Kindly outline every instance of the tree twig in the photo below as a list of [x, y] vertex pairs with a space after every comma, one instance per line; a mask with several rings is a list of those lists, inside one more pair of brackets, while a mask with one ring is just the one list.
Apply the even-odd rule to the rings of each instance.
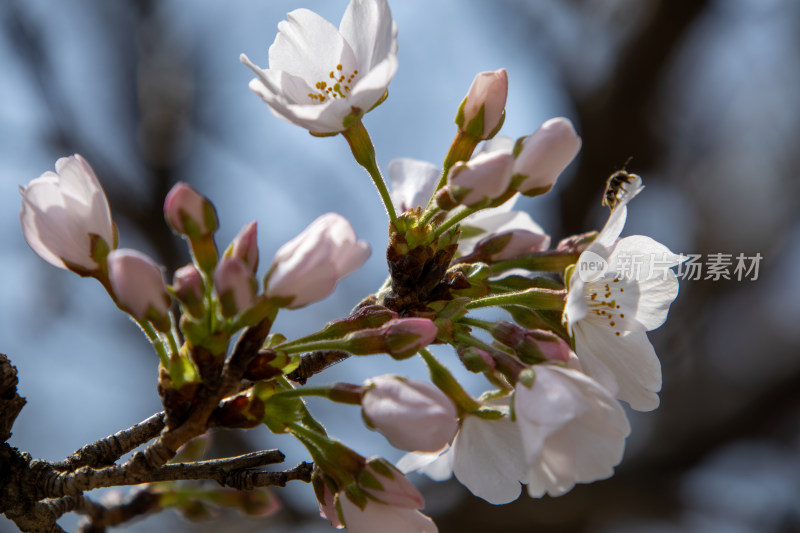
[[158, 436], [165, 426], [165, 412], [160, 412], [137, 424], [93, 443], [87, 444], [62, 461], [52, 463], [53, 468], [63, 472], [72, 471], [84, 466], [95, 468], [111, 465], [123, 455]]

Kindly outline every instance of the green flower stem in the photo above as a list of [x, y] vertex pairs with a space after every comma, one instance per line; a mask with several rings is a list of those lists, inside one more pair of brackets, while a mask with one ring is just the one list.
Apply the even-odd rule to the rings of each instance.
[[286, 426], [291, 432], [306, 448], [317, 466], [336, 481], [341, 486], [348, 485], [354, 481], [354, 472], [349, 471], [347, 467], [353, 468], [358, 461], [358, 456], [340, 443], [333, 441], [327, 437], [302, 425], [294, 422], [287, 422]]
[[474, 309], [492, 306], [519, 305], [533, 309], [546, 310], [563, 310], [567, 293], [566, 290], [554, 290], [539, 288], [532, 288], [524, 291], [491, 296], [471, 301], [464, 306], [468, 309]]
[[435, 203], [431, 202], [426, 208], [422, 214], [417, 224], [419, 227], [423, 227], [431, 222], [436, 216], [445, 211], [440, 208]]
[[431, 242], [455, 225], [467, 217], [480, 210], [481, 209], [468, 208], [468, 207], [461, 210], [438, 226], [435, 230], [431, 238]]
[[162, 340], [158, 333], [148, 321], [133, 318], [145, 334], [155, 350], [165, 368], [170, 369], [170, 357], [166, 350]]
[[164, 334], [168, 341], [171, 353], [177, 355], [179, 354], [180, 350], [177, 340], [178, 338], [176, 322], [173, 314], [170, 310], [169, 313], [171, 326], [170, 331]]
[[578, 262], [579, 254], [570, 254], [551, 251], [549, 252], [535, 252], [516, 259], [498, 262], [491, 265], [493, 274], [496, 275], [504, 271], [516, 268], [522, 268], [534, 272], [562, 272], [569, 266]]
[[349, 145], [356, 161], [367, 171], [378, 190], [392, 225], [397, 229], [397, 215], [389, 192], [376, 161], [374, 148], [368, 133], [361, 120], [359, 120], [342, 133]]
[[296, 353], [293, 351], [296, 346], [302, 346], [301, 351], [305, 351], [307, 345], [311, 345], [313, 343], [335, 339], [336, 331], [330, 332], [323, 328], [323, 329], [314, 333], [286, 342], [274, 347], [277, 350], [285, 351], [288, 353]]
[[303, 339], [299, 339], [288, 343], [281, 344], [273, 347], [274, 350], [284, 352], [288, 355], [305, 352], [309, 352], [319, 350], [346, 350], [347, 346], [341, 339], [329, 339], [315, 340], [304, 342], [299, 342]]
[[429, 350], [424, 348], [419, 352], [428, 367], [432, 382], [450, 397], [458, 407], [460, 411], [467, 412], [473, 412], [480, 409], [481, 405], [467, 393], [447, 368], [438, 361]]
[[480, 139], [469, 135], [463, 132], [459, 129], [444, 160], [442, 174], [430, 201], [428, 207], [430, 206], [437, 191], [444, 187], [447, 181], [447, 176], [452, 166], [459, 161], [465, 161], [469, 160], [475, 148], [480, 141]]
[[463, 317], [457, 321], [458, 323], [479, 328], [488, 331], [490, 331], [493, 326], [491, 322], [469, 317]]

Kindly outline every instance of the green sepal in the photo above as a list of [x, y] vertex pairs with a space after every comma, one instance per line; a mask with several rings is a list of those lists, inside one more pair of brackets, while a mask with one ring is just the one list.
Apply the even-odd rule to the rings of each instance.
[[498, 420], [504, 417], [506, 415], [498, 410], [487, 407], [483, 407], [476, 410], [471, 413], [471, 414], [483, 419], [488, 420]]

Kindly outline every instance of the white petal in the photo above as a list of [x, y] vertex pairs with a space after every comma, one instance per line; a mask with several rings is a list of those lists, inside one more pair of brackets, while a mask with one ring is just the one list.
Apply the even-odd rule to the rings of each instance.
[[525, 464], [519, 428], [507, 418], [496, 420], [485, 420], [472, 416], [466, 416], [461, 431], [457, 436], [453, 445], [455, 457], [453, 467], [456, 478], [474, 494], [493, 504], [504, 504], [516, 500], [521, 492], [520, 482], [525, 473]]
[[612, 211], [606, 223], [603, 228], [592, 243], [587, 249], [604, 257], [608, 257], [608, 250], [611, 249], [618, 238], [624, 226], [627, 215], [627, 207], [623, 204]]
[[382, 533], [436, 533], [438, 529], [431, 519], [417, 510], [401, 508], [368, 500], [366, 507], [362, 510], [343, 495], [339, 499], [347, 528], [350, 533], [374, 533], [378, 530]]
[[387, 168], [392, 190], [392, 200], [399, 213], [418, 207], [424, 207], [428, 202], [441, 175], [441, 169], [432, 163], [406, 158], [398, 158], [390, 161]]
[[569, 282], [569, 289], [566, 300], [563, 315], [567, 319], [570, 330], [574, 329], [574, 325], [585, 318], [588, 312], [588, 307], [585, 295], [585, 285], [578, 275], [576, 265]]
[[35, 206], [24, 200], [23, 201], [20, 213], [20, 221], [24, 237], [33, 250], [42, 258], [52, 265], [61, 268], [66, 268], [60, 257], [51, 251], [43, 239], [47, 238], [40, 230], [37, 220], [39, 213]]
[[424, 474], [435, 481], [444, 481], [451, 478], [453, 473], [453, 463], [454, 455], [452, 446], [447, 446], [443, 451], [433, 452], [412, 452], [405, 454], [397, 463], [396, 467], [404, 473], [417, 472]]
[[528, 493], [533, 497], [541, 497], [546, 492], [553, 496], [559, 496], [570, 490], [574, 485], [576, 480], [575, 469], [576, 454], [573, 441], [569, 437], [568, 429], [563, 428], [552, 435], [548, 440], [548, 445], [542, 454], [540, 460], [530, 467], [526, 480]]
[[352, 50], [341, 35], [336, 27], [313, 11], [305, 9], [299, 9], [288, 13], [287, 19], [278, 24], [279, 32], [269, 50], [269, 66], [271, 70], [281, 70], [304, 79], [313, 86], [320, 81], [331, 82], [330, 73], [335, 70], [337, 65], [342, 64], [344, 72], [351, 72], [359, 68]]
[[349, 106], [359, 109], [365, 113], [371, 109], [383, 96], [386, 91], [388, 86], [396, 72], [398, 67], [398, 63], [396, 58], [392, 56], [380, 63], [364, 74], [360, 74], [356, 80], [348, 99]]
[[679, 284], [676, 275], [669, 268], [680, 263], [684, 259], [680, 256], [672, 253], [667, 247], [648, 237], [638, 235], [621, 239], [617, 244], [609, 259], [609, 270], [619, 270], [621, 262], [627, 257], [628, 263], [632, 260], [638, 260], [642, 265], [637, 287], [638, 295], [637, 301], [630, 310], [634, 312], [632, 316], [648, 330], [654, 329], [663, 324], [666, 319], [670, 306], [677, 296], [679, 288]]
[[285, 106], [280, 112], [290, 117], [290, 121], [307, 129], [314, 133], [338, 133], [344, 130], [343, 122], [345, 117], [351, 113], [350, 101], [347, 99], [336, 98], [338, 99], [330, 99], [324, 104], [295, 105], [291, 104]]
[[613, 390], [613, 384], [609, 378], [609, 372], [613, 375], [619, 388], [616, 397], [629, 403], [634, 410], [647, 411], [657, 408], [659, 404], [658, 392], [661, 388], [661, 366], [653, 348], [644, 332], [627, 332], [618, 336], [588, 321], [583, 321], [575, 326], [576, 352], [586, 372], [607, 389]]
[[340, 23], [339, 30], [344, 39], [350, 44], [361, 69], [368, 70], [373, 68], [384, 59], [397, 53], [397, 27], [393, 20], [389, 6], [386, 0], [351, 0]]

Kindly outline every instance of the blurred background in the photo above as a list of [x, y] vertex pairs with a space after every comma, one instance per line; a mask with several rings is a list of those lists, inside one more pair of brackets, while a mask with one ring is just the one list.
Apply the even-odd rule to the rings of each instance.
[[[557, 239], [602, 227], [607, 211], [599, 205], [606, 177], [632, 157], [627, 169], [642, 175], [647, 188], [630, 207], [625, 234], [646, 234], [683, 254], [762, 255], [756, 279], [684, 280], [666, 326], [649, 334], [663, 363], [664, 386], [658, 411], [630, 414], [633, 428], [623, 461], [612, 479], [579, 486], [562, 498], [528, 498], [498, 508], [474, 497], [456, 482], [433, 484], [418, 478], [441, 532], [776, 532], [800, 531], [800, 280], [796, 274], [800, 263], [800, 3], [793, 0], [396, 0], [390, 3], [400, 31], [399, 67], [387, 101], [365, 118], [383, 168], [395, 156], [441, 162], [454, 134], [455, 112], [476, 72], [506, 67], [510, 81], [505, 136], [526, 136], [552, 115], [570, 117], [583, 139], [583, 150], [549, 194], [520, 204]], [[116, 310], [98, 283], [49, 266], [28, 248], [19, 229], [17, 188], [52, 168], [57, 157], [79, 152], [92, 164], [108, 195], [123, 246], [144, 250], [172, 271], [189, 260], [184, 246], [163, 223], [162, 204], [166, 192], [179, 179], [190, 183], [215, 202], [221, 222], [218, 242], [223, 249], [244, 223], [257, 219], [263, 272], [276, 249], [323, 212], [338, 211], [374, 249], [370, 261], [324, 302], [281, 316], [275, 329], [291, 336], [315, 331], [322, 323], [345, 315], [356, 301], [383, 283], [387, 220], [374, 189], [341, 138], [312, 138], [305, 130], [277, 119], [246, 86], [253, 74], [237, 61], [242, 51], [263, 67], [279, 21], [292, 9], [306, 6], [338, 24], [346, 0], [60, 0], [4, 0], [0, 5], [0, 239], [0, 348], [19, 369], [20, 393], [29, 401], [16, 422], [11, 444], [40, 458], [59, 460], [84, 444], [129, 426], [161, 409], [155, 388], [157, 359], [134, 325]], [[128, 531], [330, 531], [318, 514], [310, 487], [298, 483], [276, 491], [284, 510], [260, 521], [224, 514], [215, 522], [192, 526], [170, 511], [130, 526]], [[314, 402], [310, 408], [331, 430], [362, 454], [400, 458], [379, 434], [363, 429], [357, 408]], [[218, 433], [210, 437], [214, 456], [279, 446], [288, 454], [287, 467], [307, 458], [291, 441], [259, 430]], [[425, 376], [421, 363], [394, 364], [387, 356], [345, 361], [313, 382], [359, 381], [384, 371]], [[14, 524], [0, 517], [0, 531], [14, 531]], [[61, 522], [74, 530], [76, 517]]]

